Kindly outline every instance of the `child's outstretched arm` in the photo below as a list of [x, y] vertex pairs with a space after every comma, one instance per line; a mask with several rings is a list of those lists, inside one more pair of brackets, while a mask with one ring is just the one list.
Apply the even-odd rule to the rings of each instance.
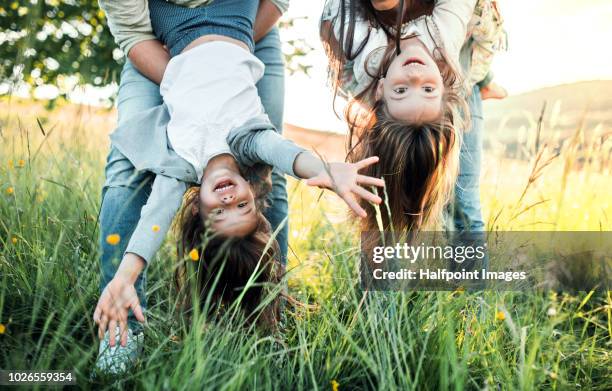
[[114, 277], [105, 288], [100, 297], [94, 312], [94, 320], [98, 325], [99, 338], [103, 338], [108, 327], [110, 338], [109, 342], [111, 346], [115, 346], [116, 328], [119, 327], [122, 347], [127, 343], [127, 316], [130, 309], [134, 312], [137, 320], [144, 323], [144, 318], [140, 304], [134, 285], [139, 275], [158, 250], [163, 242], [175, 215], [181, 205], [184, 194], [187, 188], [187, 184], [177, 179], [161, 175], [156, 175], [147, 203], [143, 206], [138, 224], [132, 234], [120, 265]]
[[355, 163], [335, 162], [328, 163], [315, 156], [310, 151], [306, 151], [298, 155], [294, 163], [294, 171], [300, 178], [307, 179], [306, 185], [329, 189], [333, 191], [344, 200], [347, 205], [360, 217], [366, 217], [367, 213], [357, 202], [357, 198], [362, 198], [368, 201], [379, 205], [383, 201], [379, 196], [372, 193], [361, 186], [373, 186], [384, 187], [384, 181], [381, 179], [359, 174], [360, 170], [378, 162], [379, 157], [370, 157]]
[[284, 138], [273, 129], [261, 130], [250, 130], [245, 128], [232, 131], [228, 137], [228, 143], [234, 155], [241, 164], [251, 166], [260, 163], [268, 164], [287, 174], [299, 179], [308, 179], [307, 185], [331, 189], [338, 194], [357, 215], [365, 217], [366, 213], [356, 201], [356, 197], [362, 198], [375, 203], [379, 203], [383, 200], [361, 186], [384, 186], [384, 180], [359, 174], [359, 170], [377, 162], [378, 157], [372, 157], [356, 163], [346, 163], [340, 162], [326, 163], [309, 151]]

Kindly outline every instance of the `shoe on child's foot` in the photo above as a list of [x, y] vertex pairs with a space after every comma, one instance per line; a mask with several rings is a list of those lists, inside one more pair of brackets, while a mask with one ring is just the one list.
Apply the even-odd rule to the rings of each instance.
[[481, 88], [480, 93], [481, 91], [481, 96], [482, 100], [493, 99], [505, 99], [508, 95], [506, 89], [495, 83], [491, 82], [486, 86]]
[[99, 354], [95, 366], [95, 370], [107, 375], [119, 375], [125, 373], [136, 364], [136, 362], [142, 353], [144, 341], [144, 333], [140, 332], [139, 334], [134, 335], [132, 330], [128, 328], [128, 332], [127, 343], [125, 347], [120, 345], [120, 337], [119, 328], [117, 328], [115, 346], [111, 348], [110, 343], [109, 331], [106, 331], [104, 338], [100, 343], [99, 350]]

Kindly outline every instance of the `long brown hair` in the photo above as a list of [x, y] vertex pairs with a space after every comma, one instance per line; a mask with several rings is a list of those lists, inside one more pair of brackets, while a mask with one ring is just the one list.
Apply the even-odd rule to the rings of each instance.
[[[355, 162], [370, 156], [378, 156], [380, 161], [364, 170], [364, 174], [385, 179], [385, 189], [389, 211], [383, 204], [381, 211], [383, 230], [408, 231], [436, 227], [441, 221], [443, 208], [451, 196], [458, 169], [459, 152], [462, 138], [460, 130], [469, 122], [469, 111], [464, 95], [463, 84], [459, 73], [448, 60], [442, 49], [434, 55], [442, 76], [444, 87], [440, 119], [429, 123], [407, 124], [391, 117], [383, 99], [376, 100], [376, 90], [380, 79], [384, 77], [395, 55], [395, 48], [387, 47], [379, 67], [373, 71], [374, 78], [370, 85], [347, 106], [346, 117], [349, 124], [348, 160]], [[362, 222], [363, 231], [379, 231], [374, 208], [366, 202], [361, 202], [368, 212], [368, 218]], [[373, 102], [364, 106], [362, 102]]]
[[[193, 308], [192, 295], [194, 288], [200, 298], [200, 302], [203, 306], [209, 297], [217, 306], [210, 306], [211, 316], [220, 307], [230, 307], [238, 298], [248, 324], [255, 322], [262, 328], [270, 331], [276, 328], [279, 317], [279, 292], [278, 287], [282, 277], [283, 270], [280, 260], [280, 249], [276, 240], [272, 238], [270, 225], [262, 212], [266, 205], [266, 198], [270, 188], [270, 170], [266, 167], [250, 170], [251, 186], [255, 194], [255, 203], [257, 211], [257, 224], [254, 231], [241, 238], [228, 238], [215, 233], [210, 230], [205, 216], [201, 215], [199, 204], [199, 187], [191, 187], [185, 195], [183, 206], [175, 226], [178, 233], [178, 243], [177, 248], [179, 264], [175, 272], [175, 281], [179, 294], [179, 304], [183, 313], [189, 314]], [[199, 259], [197, 265], [192, 269], [193, 260], [189, 255], [193, 250]], [[245, 290], [249, 280], [254, 280], [252, 285]]]

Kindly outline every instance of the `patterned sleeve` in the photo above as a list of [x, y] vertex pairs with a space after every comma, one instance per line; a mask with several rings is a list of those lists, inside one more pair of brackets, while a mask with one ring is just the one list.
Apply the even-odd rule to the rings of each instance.
[[472, 49], [472, 58], [469, 76], [469, 82], [472, 84], [480, 83], [486, 77], [490, 70], [494, 55], [498, 52], [506, 49], [507, 43], [506, 33], [503, 28], [503, 20], [497, 8], [496, 1], [492, 0], [479, 0], [476, 6], [474, 14], [468, 26], [468, 33], [471, 39]]

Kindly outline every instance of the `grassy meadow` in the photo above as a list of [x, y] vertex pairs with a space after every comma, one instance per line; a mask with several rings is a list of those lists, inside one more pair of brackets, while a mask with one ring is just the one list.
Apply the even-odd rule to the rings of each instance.
[[[320, 192], [293, 181], [289, 183], [290, 215], [289, 294], [307, 306], [287, 305], [282, 330], [272, 337], [244, 328], [239, 314], [229, 310], [219, 323], [205, 322], [200, 314], [187, 323], [176, 312], [172, 276], [176, 261], [171, 238], [149, 270], [149, 305], [144, 356], [136, 369], [121, 379], [90, 378], [98, 347], [92, 315], [98, 297], [97, 220], [108, 134], [115, 121], [115, 112], [97, 108], [62, 106], [48, 112], [40, 103], [0, 100], [0, 369], [75, 369], [80, 388], [193, 389], [303, 389], [498, 390], [565, 389], [612, 390], [612, 294], [576, 294], [516, 292], [488, 292], [366, 293], [359, 289], [357, 270], [359, 243], [358, 230], [345, 220], [343, 206], [331, 195], [320, 196]], [[612, 230], [611, 129], [582, 129], [577, 120], [575, 133], [556, 147], [538, 136], [538, 126], [547, 126], [547, 120], [530, 128], [523, 144], [528, 158], [518, 162], [488, 150], [483, 166], [482, 201], [489, 230]]]

